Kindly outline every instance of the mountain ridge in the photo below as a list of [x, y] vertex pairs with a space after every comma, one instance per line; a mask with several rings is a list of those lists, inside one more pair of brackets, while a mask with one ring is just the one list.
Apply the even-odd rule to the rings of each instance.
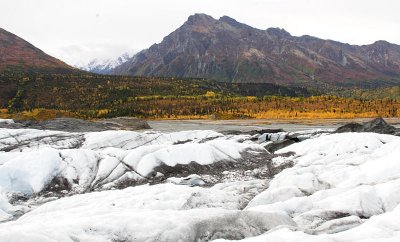
[[352, 45], [332, 40], [326, 40], [307, 35], [297, 37], [280, 28], [269, 28], [265, 30], [258, 29], [239, 22], [227, 15], [217, 19], [204, 14], [196, 14], [189, 17], [183, 25], [164, 38], [159, 44], [155, 44], [148, 48], [138, 53], [125, 63], [115, 68], [112, 73], [120, 75], [182, 77], [206, 78], [226, 82], [269, 83], [292, 85], [303, 85], [318, 86], [322, 85], [345, 86], [354, 86], [364, 82], [391, 83], [400, 81], [400, 46], [381, 40], [369, 45]]
[[25, 71], [29, 69], [38, 69], [48, 70], [52, 69], [63, 70], [73, 70], [73, 68], [60, 60], [53, 57], [47, 54], [27, 41], [8, 31], [4, 29], [0, 28], [0, 71], [11, 68], [14, 69], [19, 69]]

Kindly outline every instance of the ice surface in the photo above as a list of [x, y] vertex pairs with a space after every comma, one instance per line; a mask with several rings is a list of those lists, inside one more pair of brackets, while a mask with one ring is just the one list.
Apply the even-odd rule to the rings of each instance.
[[[400, 206], [397, 206], [395, 210], [379, 215], [373, 216], [360, 225], [351, 229], [345, 231], [332, 234], [326, 234], [314, 235], [297, 229], [292, 227], [286, 227], [276, 229], [259, 236], [251, 237], [239, 241], [248, 242], [270, 241], [279, 242], [307, 242], [311, 241], [316, 242], [339, 242], [343, 241], [366, 242], [391, 242], [400, 241], [400, 223], [399, 219], [400, 213]], [[227, 240], [218, 239], [213, 241], [216, 242], [229, 241]]]
[[0, 119], [0, 123], [7, 124], [13, 124], [14, 122], [14, 120], [12, 119]]
[[[0, 187], [10, 192], [21, 192], [29, 195], [40, 192], [54, 177], [61, 177], [67, 179], [74, 187], [76, 192], [81, 192], [113, 182], [128, 172], [135, 172], [138, 178], [150, 176], [155, 168], [161, 165], [171, 166], [182, 165], [188, 165], [193, 162], [202, 165], [208, 165], [221, 161], [229, 161], [233, 162], [241, 157], [241, 152], [247, 149], [264, 149], [259, 145], [255, 144], [241, 143], [227, 139], [213, 140], [223, 135], [212, 131], [187, 131], [167, 134], [154, 132], [109, 131], [81, 134], [75, 134], [53, 131], [25, 130], [11, 130], [1, 129], [0, 136], [4, 149], [15, 152], [0, 152]], [[86, 139], [81, 148], [71, 150], [71, 143], [77, 143], [83, 134]], [[60, 144], [60, 140], [54, 140], [54, 135], [62, 135], [65, 139]]]
[[74, 133], [28, 129], [0, 129], [0, 147], [4, 150], [0, 152], [0, 193], [2, 198], [0, 219], [4, 220], [15, 212], [9, 201], [19, 197], [56, 196], [89, 192], [95, 190], [105, 190], [133, 184], [139, 184], [157, 178], [155, 169], [160, 166], [173, 167], [177, 165], [189, 166], [193, 164], [204, 165], [211, 165], [220, 161], [235, 163], [241, 159], [242, 153], [248, 150], [263, 150], [263, 147], [256, 143], [243, 142], [243, 137], [239, 138], [228, 137], [213, 131], [187, 131], [171, 133], [120, 131], [112, 131], [85, 133]]
[[[228, 185], [229, 189], [223, 186], [208, 188], [192, 187], [169, 184], [163, 184], [151, 186], [145, 185], [119, 190], [88, 193], [64, 198], [45, 204], [20, 218], [16, 221], [0, 224], [0, 241], [5, 241], [11, 238], [16, 241], [66, 241], [75, 240], [84, 241], [88, 240], [95, 241], [193, 241], [217, 238], [225, 234], [233, 238], [242, 238], [259, 234], [279, 225], [295, 225], [291, 218], [283, 213], [238, 211], [241, 186], [251, 188], [252, 184], [236, 183]], [[199, 203], [195, 200], [206, 196], [206, 203]]]
[[[24, 129], [0, 129], [0, 241], [205, 241], [223, 239], [229, 240], [260, 241], [399, 241], [400, 235], [400, 137], [371, 133], [352, 133], [330, 134], [319, 130], [288, 133], [249, 135], [225, 135], [212, 131], [188, 131], [168, 133], [154, 132], [113, 131], [78, 133]], [[303, 141], [281, 149], [272, 156], [262, 147], [267, 140], [272, 142], [282, 140], [286, 135]], [[270, 179], [260, 178], [256, 175], [287, 164], [295, 164]], [[244, 175], [236, 173], [246, 159], [257, 159], [262, 165], [241, 171]], [[197, 175], [190, 167], [210, 167], [210, 173]], [[176, 173], [168, 174], [163, 171]]]
[[22, 193], [30, 195], [41, 191], [48, 182], [59, 172], [61, 161], [61, 159], [58, 152], [52, 149], [44, 149], [39, 151], [27, 152], [8, 161], [0, 167], [0, 185], [3, 191]]
[[8, 129], [0, 128], [0, 151], [16, 151], [37, 150], [45, 148], [52, 148], [61, 149], [72, 148], [76, 148], [80, 147], [83, 140], [83, 134], [76, 133], [72, 133], [57, 131], [51, 131], [31, 129]]
[[[333, 233], [344, 231], [348, 233], [369, 218], [384, 214], [393, 211], [400, 201], [400, 138], [395, 136], [367, 133], [344, 133], [329, 135], [307, 140], [282, 149], [277, 153], [295, 152], [296, 156], [292, 156], [294, 166], [283, 171], [272, 180], [268, 189], [255, 197], [249, 204], [246, 209], [252, 211], [274, 212], [279, 211], [284, 212], [291, 216], [300, 229], [310, 234]], [[291, 235], [294, 239], [299, 232], [290, 232], [280, 238], [269, 235], [258, 239], [265, 241], [270, 239], [273, 240], [290, 241]], [[313, 241], [314, 237], [304, 236], [306, 240]], [[314, 239], [322, 241], [327, 238], [323, 236]], [[337, 241], [350, 241], [339, 237]], [[370, 239], [366, 235], [363, 240]]]

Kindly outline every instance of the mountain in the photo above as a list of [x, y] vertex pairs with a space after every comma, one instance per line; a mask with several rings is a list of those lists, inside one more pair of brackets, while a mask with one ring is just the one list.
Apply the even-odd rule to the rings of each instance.
[[126, 53], [115, 59], [95, 59], [91, 61], [85, 65], [80, 65], [74, 66], [82, 70], [98, 74], [111, 74], [113, 69], [116, 67], [121, 65], [130, 59], [132, 56], [127, 53]]
[[115, 68], [112, 73], [125, 75], [142, 76], [192, 77], [212, 79], [225, 82], [260, 83], [272, 83], [290, 85], [306, 85], [320, 87], [324, 84], [328, 86], [346, 86], [399, 83], [400, 75], [400, 46], [383, 41], [378, 41], [370, 45], [356, 46], [329, 40], [325, 40], [310, 36], [295, 37], [283, 29], [273, 28], [262, 30], [251, 27], [226, 16], [216, 19], [204, 14], [196, 14], [189, 17], [187, 21], [179, 28], [164, 38], [162, 42], [138, 53], [125, 63]]
[[0, 71], [10, 68], [16, 69], [27, 70], [32, 69], [51, 70], [55, 69], [60, 70], [72, 70], [73, 68], [61, 61], [55, 58], [48, 55], [28, 42], [21, 38], [1, 28], [0, 29]]

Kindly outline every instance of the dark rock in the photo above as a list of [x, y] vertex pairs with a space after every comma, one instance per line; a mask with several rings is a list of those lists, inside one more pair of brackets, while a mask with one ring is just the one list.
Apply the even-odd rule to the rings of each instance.
[[363, 124], [355, 123], [350, 123], [340, 127], [335, 131], [335, 133], [354, 132], [371, 132], [383, 134], [397, 134], [400, 132], [396, 128], [388, 124], [383, 118], [380, 117], [368, 122], [367, 122]]
[[149, 129], [151, 129], [151, 128], [148, 123], [144, 120], [139, 119], [130, 117], [116, 117], [118, 118], [114, 118], [97, 121], [101, 123], [115, 125], [120, 127], [116, 129], [132, 130]]
[[358, 132], [362, 129], [362, 125], [358, 123], [352, 122], [353, 123], [349, 123], [342, 126], [336, 129], [335, 133], [354, 132]]
[[298, 142], [300, 141], [296, 138], [294, 139], [286, 139], [281, 141], [277, 141], [266, 145], [265, 148], [267, 150], [272, 153], [276, 152], [278, 150], [293, 144]]
[[274, 133], [285, 132], [285, 130], [281, 129], [262, 129], [260, 130], [242, 131], [236, 130], [232, 130], [222, 131], [221, 133], [225, 135], [252, 135], [268, 133]]
[[62, 177], [54, 177], [51, 181], [38, 195], [46, 197], [51, 196], [55, 196], [62, 197], [66, 194], [64, 193], [67, 192], [71, 191], [72, 187], [72, 186], [66, 178]]
[[[206, 186], [211, 186], [215, 184], [225, 176], [222, 172], [227, 171], [236, 172], [239, 176], [244, 175], [246, 171], [257, 169], [261, 170], [257, 177], [257, 178], [262, 179], [272, 178], [276, 174], [281, 171], [281, 168], [272, 166], [272, 158], [275, 156], [266, 151], [256, 153], [245, 151], [241, 153], [242, 158], [235, 160], [226, 160], [217, 162], [207, 165], [202, 165], [195, 162], [191, 162], [188, 164], [178, 164], [174, 166], [169, 166], [165, 164], [156, 167], [152, 175], [148, 177], [150, 184], [155, 184], [160, 183], [171, 177], [186, 177], [192, 174], [196, 174], [200, 176], [207, 175], [213, 177], [214, 181], [207, 181]], [[163, 176], [158, 177], [155, 175], [162, 172]]]
[[285, 130], [281, 129], [263, 129], [259, 130], [253, 130], [248, 133], [251, 135], [259, 134], [270, 133], [276, 133], [285, 132]]
[[247, 132], [238, 130], [227, 130], [225, 131], [224, 131], [219, 132], [225, 135], [237, 135], [248, 134]]
[[187, 140], [179, 141], [178, 141], [172, 144], [176, 145], [188, 143], [194, 141], [190, 139]]

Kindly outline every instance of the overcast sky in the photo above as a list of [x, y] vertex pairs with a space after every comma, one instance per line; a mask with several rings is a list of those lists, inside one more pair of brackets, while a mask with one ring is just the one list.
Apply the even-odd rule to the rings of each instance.
[[265, 29], [271, 27], [280, 27], [297, 36], [307, 34], [326, 39], [332, 39], [353, 44], [369, 44], [382, 39], [394, 43], [400, 44], [400, 0], [218, 0], [0, 0], [0, 27], [18, 35], [48, 53], [72, 65], [81, 63], [85, 63], [94, 58], [113, 58], [125, 52], [133, 53], [148, 47], [154, 43], [159, 43], [164, 37], [184, 23], [191, 14], [198, 13], [205, 13], [217, 18], [226, 15], [256, 28]]

